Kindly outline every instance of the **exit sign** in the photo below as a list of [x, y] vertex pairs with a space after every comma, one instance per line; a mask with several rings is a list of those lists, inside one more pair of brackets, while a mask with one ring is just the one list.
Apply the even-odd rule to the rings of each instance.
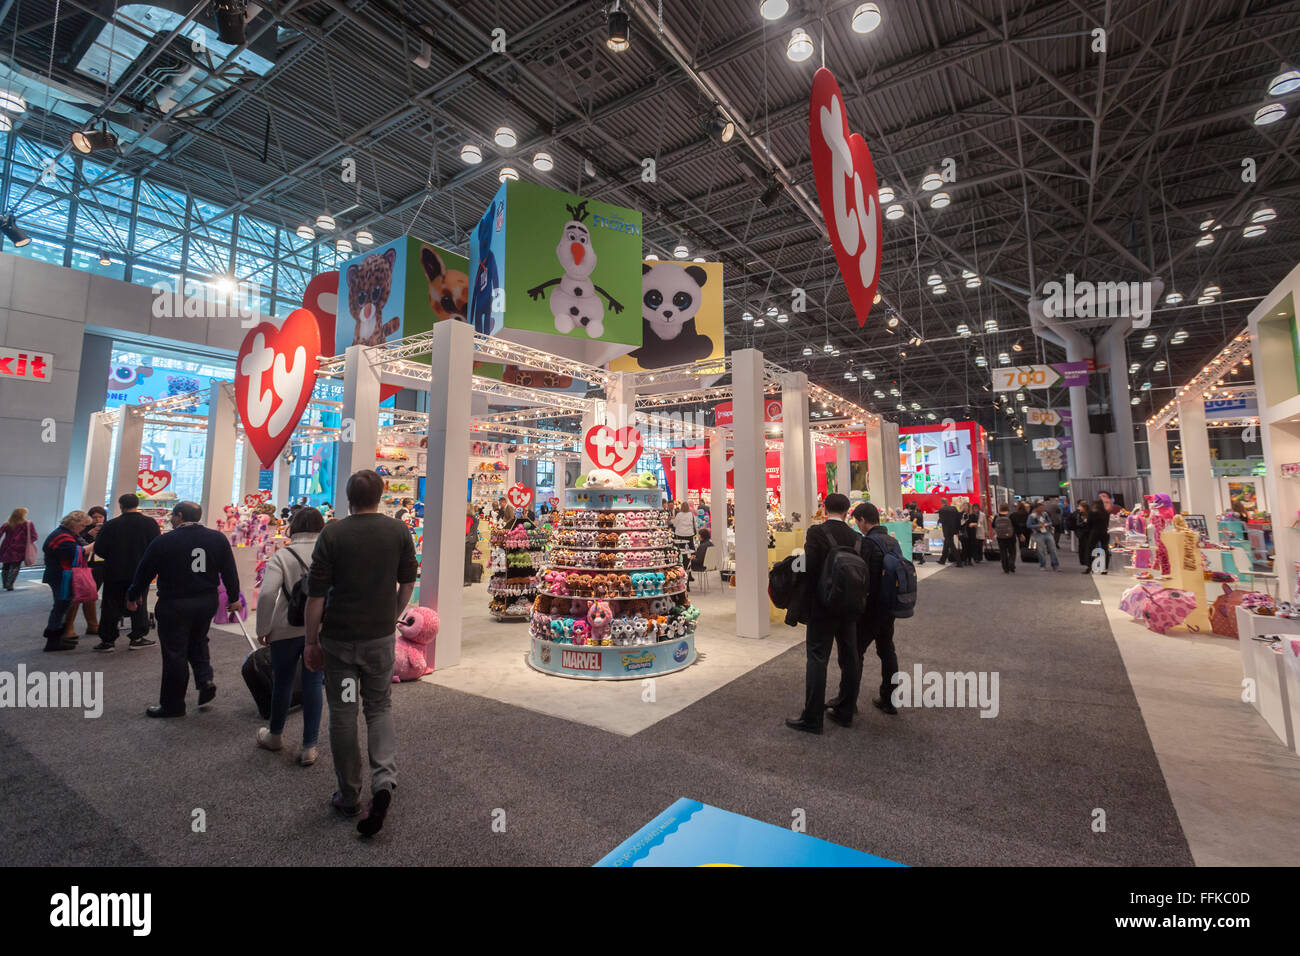
[[0, 347], [0, 378], [8, 378], [32, 381], [49, 382], [52, 372], [53, 354]]

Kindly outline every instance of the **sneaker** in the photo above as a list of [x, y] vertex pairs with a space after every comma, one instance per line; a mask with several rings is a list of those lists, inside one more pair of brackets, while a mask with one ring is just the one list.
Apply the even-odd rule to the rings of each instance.
[[299, 760], [300, 764], [305, 767], [313, 765], [317, 761], [318, 751], [316, 746], [303, 748], [301, 752]]
[[112, 642], [102, 641], [91, 649], [98, 652], [104, 652], [106, 653], [115, 651], [115, 646]]
[[258, 730], [256, 735], [257, 745], [261, 748], [271, 751], [279, 751], [282, 746], [282, 734], [272, 734], [266, 726]]
[[128, 647], [131, 649], [137, 649], [155, 646], [157, 642], [146, 637], [130, 639]]

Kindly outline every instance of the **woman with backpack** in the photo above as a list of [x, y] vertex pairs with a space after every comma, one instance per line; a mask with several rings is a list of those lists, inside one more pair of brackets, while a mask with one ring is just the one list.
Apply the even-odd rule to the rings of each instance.
[[[301, 671], [303, 735], [300, 763], [307, 767], [315, 763], [323, 701], [324, 670], [312, 671], [304, 663], [305, 621], [299, 616], [306, 604], [306, 579], [317, 539], [326, 522], [318, 509], [305, 507], [295, 512], [289, 523], [290, 544], [273, 554], [267, 561], [257, 604], [256, 629], [260, 643], [270, 648], [273, 673], [269, 726], [257, 731], [257, 746], [277, 752], [282, 748], [282, 734], [292, 699], [296, 672]], [[296, 624], [290, 622], [291, 608], [295, 611]]]
[[1004, 502], [998, 506], [998, 514], [993, 523], [994, 534], [997, 542], [1003, 573], [1014, 573], [1016, 569], [1016, 554], [1018, 543], [1015, 528], [1010, 516], [1010, 507], [1008, 503]]
[[14, 591], [14, 586], [20, 570], [24, 563], [35, 563], [36, 553], [35, 545], [39, 539], [34, 524], [27, 520], [28, 509], [20, 507], [14, 509], [7, 523], [0, 527], [0, 564], [3, 568], [2, 575], [3, 590]]

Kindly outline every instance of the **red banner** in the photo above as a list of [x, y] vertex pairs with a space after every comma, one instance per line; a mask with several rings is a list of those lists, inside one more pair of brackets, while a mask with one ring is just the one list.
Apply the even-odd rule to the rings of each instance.
[[304, 308], [291, 313], [279, 329], [265, 321], [249, 331], [242, 344], [237, 359], [235, 386], [236, 402], [246, 435], [264, 468], [271, 468], [298, 424], [314, 389], [321, 345], [319, 327], [315, 316]]

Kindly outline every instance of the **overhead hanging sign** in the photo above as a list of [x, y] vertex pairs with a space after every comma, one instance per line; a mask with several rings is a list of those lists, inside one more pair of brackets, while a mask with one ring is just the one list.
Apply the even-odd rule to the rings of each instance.
[[1058, 439], [1050, 437], [1046, 438], [1038, 438], [1033, 440], [1032, 446], [1035, 451], [1058, 451], [1060, 446]]
[[292, 311], [279, 329], [268, 322], [260, 323], [246, 335], [237, 358], [235, 385], [236, 402], [246, 435], [264, 469], [272, 467], [301, 419], [315, 387], [321, 345], [320, 332], [316, 316], [306, 308]]
[[148, 497], [154, 497], [166, 488], [172, 482], [172, 473], [167, 470], [154, 470], [146, 467], [139, 470], [137, 481], [139, 488], [145, 492]]
[[1055, 426], [1061, 423], [1061, 416], [1055, 411], [1051, 409], [1042, 409], [1030, 408], [1026, 415], [1026, 422], [1030, 425], [1038, 425]]
[[1207, 419], [1234, 418], [1243, 418], [1252, 417], [1258, 414], [1258, 407], [1255, 395], [1241, 397], [1205, 400], [1204, 406]]
[[1091, 360], [1082, 360], [1074, 362], [1055, 363], [1050, 366], [1058, 373], [1062, 379], [1060, 383], [1062, 387], [1070, 387], [1087, 386], [1089, 373], [1093, 370], [1093, 364]]
[[845, 105], [839, 86], [831, 72], [823, 66], [814, 75], [810, 100], [809, 127], [810, 156], [820, 204], [836, 259], [860, 327], [864, 326], [878, 285], [882, 245], [882, 225], [878, 199], [878, 184], [870, 151], [860, 134], [850, 132]]
[[992, 374], [994, 391], [1014, 391], [1020, 389], [1042, 389], [1047, 388], [1059, 381], [1061, 376], [1051, 365], [1029, 365], [993, 369]]
[[643, 445], [643, 439], [638, 429], [626, 427], [616, 430], [604, 425], [600, 425], [587, 430], [584, 437], [584, 447], [588, 456], [598, 468], [608, 469], [618, 474], [623, 475], [632, 470], [641, 456]]
[[516, 482], [506, 493], [507, 501], [513, 506], [518, 509], [526, 509], [532, 502], [534, 498], [534, 490], [520, 482]]

